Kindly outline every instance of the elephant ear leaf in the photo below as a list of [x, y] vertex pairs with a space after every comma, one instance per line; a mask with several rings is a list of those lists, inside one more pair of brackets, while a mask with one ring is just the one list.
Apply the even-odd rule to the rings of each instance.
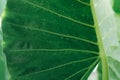
[[10, 79], [13, 80], [80, 80], [86, 80], [90, 74], [91, 72], [99, 61], [99, 54], [98, 43], [97, 39], [96, 34], [91, 7], [90, 0], [8, 0], [7, 3], [4, 13], [2, 23], [3, 37], [5, 42], [4, 49], [4, 50], [7, 60], [8, 69], [11, 76]]

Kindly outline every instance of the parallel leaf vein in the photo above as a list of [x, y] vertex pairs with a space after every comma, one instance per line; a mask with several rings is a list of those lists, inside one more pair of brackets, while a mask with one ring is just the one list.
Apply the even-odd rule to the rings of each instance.
[[43, 29], [36, 28], [24, 26], [15, 24], [10, 22], [5, 22], [12, 25], [16, 25], [13, 27], [18, 27], [27, 29], [34, 30], [47, 33], [50, 34], [63, 37], [77, 40], [85, 42], [90, 44], [97, 45], [97, 42], [95, 42], [85, 39], [73, 36], [69, 35], [62, 34], [50, 31]]
[[[78, 71], [75, 73], [66, 78], [65, 80], [68, 80], [81, 72], [87, 70], [87, 72], [82, 76], [84, 77], [87, 73], [88, 75], [89, 70], [91, 70], [91, 66], [92, 67], [98, 62], [99, 58], [98, 56], [98, 58], [93, 64], [88, 67]], [[81, 78], [80, 80], [85, 80]]]
[[94, 28], [94, 25], [91, 25], [77, 20], [66, 16], [61, 14], [49, 9], [42, 6], [36, 4], [32, 2], [25, 0], [21, 0], [25, 2], [26, 2], [26, 3], [38, 8], [42, 9], [51, 13], [58, 16], [68, 20], [76, 23], [81, 25], [85, 25], [83, 26]]
[[70, 78], [71, 78], [83, 71], [87, 70], [88, 69], [90, 68], [88, 67], [86, 68], [84, 68], [80, 70], [66, 78], [63, 80], [70, 80]]
[[89, 66], [88, 70], [86, 72], [82, 77], [80, 80], [85, 80], [86, 75], [88, 75], [88, 74], [93, 67], [97, 64], [100, 58], [99, 56], [96, 60], [97, 61], [95, 61], [90, 65], [92, 66]]
[[89, 58], [80, 60], [73, 61], [60, 65], [59, 65], [55, 67], [50, 68], [43, 70], [31, 73], [21, 76], [17, 77], [19, 78], [22, 77], [29, 76], [42, 73], [45, 72], [59, 68], [69, 65], [82, 62], [88, 61], [94, 59], [99, 58], [97, 57], [93, 57]]

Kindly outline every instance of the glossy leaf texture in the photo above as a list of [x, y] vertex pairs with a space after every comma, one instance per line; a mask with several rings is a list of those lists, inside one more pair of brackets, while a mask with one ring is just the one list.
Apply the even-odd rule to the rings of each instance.
[[5, 46], [4, 50], [7, 60], [8, 69], [11, 76], [10, 79], [13, 80], [80, 80], [86, 80], [91, 72], [99, 61], [99, 52], [95, 30], [90, 4], [90, 0], [8, 0], [6, 8], [4, 12], [4, 14], [2, 24], [3, 36], [5, 43], [4, 47]]

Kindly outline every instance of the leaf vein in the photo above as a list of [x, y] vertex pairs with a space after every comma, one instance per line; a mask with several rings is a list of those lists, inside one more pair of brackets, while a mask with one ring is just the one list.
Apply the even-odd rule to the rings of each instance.
[[80, 0], [76, 0], [79, 2], [84, 5], [88, 6], [92, 6], [90, 4]]
[[85, 68], [84, 68], [80, 70], [66, 78], [63, 80], [68, 80], [81, 72], [87, 70], [89, 67]]
[[45, 72], [56, 69], [67, 66], [68, 65], [74, 64], [77, 63], [83, 62], [94, 59], [99, 58], [97, 57], [93, 57], [89, 58], [80, 60], [73, 61], [65, 63], [66, 64], [59, 65], [55, 67], [50, 68], [43, 70], [31, 73], [21, 76], [17, 77], [19, 78], [22, 77], [29, 76], [42, 73]]
[[100, 58], [99, 56], [96, 61], [90, 66], [89, 67], [88, 71], [84, 74], [80, 80], [85, 80], [83, 79], [87, 76], [85, 75], [89, 75], [88, 74], [93, 67], [97, 64]]
[[29, 4], [36, 7], [44, 10], [45, 11], [47, 11], [53, 14], [68, 20], [74, 22], [78, 24], [83, 25], [87, 27], [94, 28], [94, 25], [92, 25], [85, 23], [81, 21], [79, 21], [77, 20], [66, 16], [54, 11], [44, 7], [36, 4], [32, 2], [25, 0], [27, 1], [23, 0], [25, 2], [28, 4]]
[[12, 52], [20, 52], [33, 51], [54, 51], [52, 52], [57, 51], [59, 52], [60, 51], [68, 51], [79, 52], [83, 52], [88, 53], [97, 54], [97, 56], [99, 52], [91, 51], [87, 50], [83, 50], [73, 49], [23, 49], [19, 50], [9, 50]]
[[81, 41], [95, 45], [98, 45], [97, 42], [95, 42], [85, 39], [73, 36], [69, 35], [62, 34], [50, 31], [43, 29], [36, 28], [28, 27], [20, 25], [15, 24], [10, 22], [5, 22], [12, 25], [16, 25], [13, 27], [18, 27], [28, 29], [34, 30], [47, 33], [50, 34], [63, 37], [77, 40]]

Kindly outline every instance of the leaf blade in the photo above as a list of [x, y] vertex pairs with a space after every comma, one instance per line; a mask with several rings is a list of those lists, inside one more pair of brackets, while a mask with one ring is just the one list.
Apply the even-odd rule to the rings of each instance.
[[[2, 26], [4, 34], [4, 39], [6, 43], [6, 45], [4, 49], [8, 62], [8, 68], [11, 75], [11, 79], [16, 80], [14, 79], [21, 80], [35, 80], [33, 79], [40, 80], [38, 79], [47, 80], [58, 80], [65, 79], [71, 75], [74, 75], [75, 72], [75, 76], [70, 79], [74, 80], [82, 78], [85, 73], [88, 72], [84, 79], [88, 79], [87, 78], [96, 64], [90, 68], [90, 71], [85, 70], [85, 71], [81, 68], [86, 68], [96, 61], [99, 56], [98, 44], [97, 46], [96, 43], [97, 43], [96, 34], [94, 28], [92, 27], [94, 23], [92, 17], [91, 9], [90, 7], [83, 4], [81, 4], [77, 1], [70, 0], [63, 1], [65, 0], [57, 0], [45, 1], [39, 0], [41, 1], [34, 0], [33, 2], [32, 0], [26, 1], [22, 0], [18, 2], [18, 0], [13, 0], [15, 1], [8, 0], [8, 3], [5, 12], [6, 14], [3, 18], [3, 24]], [[59, 69], [57, 68], [53, 68], [56, 70], [41, 73], [39, 74], [33, 74], [32, 76], [28, 76], [22, 77], [22, 76], [39, 71], [43, 70], [44, 71], [51, 69], [53, 67], [57, 67], [58, 65], [66, 63], [72, 61], [82, 60], [91, 58], [93, 57], [97, 57], [97, 58], [84, 62], [73, 64], [68, 65]], [[61, 50], [65, 50], [64, 53], [59, 51]], [[94, 54], [87, 54], [90, 53], [97, 53], [98, 55]], [[82, 71], [82, 72], [78, 73], [81, 69]], [[63, 6], [64, 2], [66, 5]], [[34, 53], [34, 50], [38, 50], [36, 51]], [[49, 51], [44, 51], [44, 50], [48, 50]], [[19, 5], [20, 7], [17, 6]], [[33, 5], [35, 6], [30, 6]], [[58, 50], [53, 50], [56, 49]], [[13, 50], [12, 52], [10, 51]], [[24, 51], [27, 50], [29, 51]]]

